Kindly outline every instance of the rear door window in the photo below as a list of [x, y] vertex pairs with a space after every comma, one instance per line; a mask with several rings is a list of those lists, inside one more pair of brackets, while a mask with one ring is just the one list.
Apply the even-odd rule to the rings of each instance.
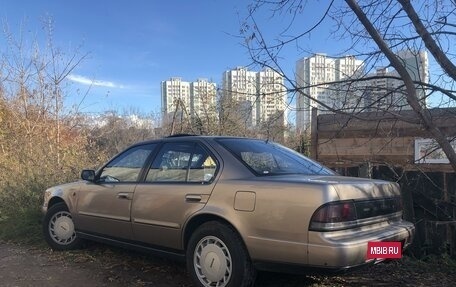
[[150, 168], [146, 177], [146, 182], [186, 182], [207, 183], [211, 181], [214, 177], [217, 166], [216, 162], [213, 158], [200, 144], [191, 142], [173, 143], [165, 143], [159, 151]]

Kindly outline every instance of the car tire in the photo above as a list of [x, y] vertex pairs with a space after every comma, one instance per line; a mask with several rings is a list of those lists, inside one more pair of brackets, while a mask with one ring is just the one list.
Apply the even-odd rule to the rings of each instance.
[[75, 229], [71, 214], [68, 209], [65, 203], [61, 202], [56, 204], [49, 208], [44, 218], [43, 225], [43, 230], [44, 236], [46, 241], [52, 249], [57, 250], [71, 250], [80, 247], [82, 241], [76, 236]]
[[187, 268], [196, 286], [201, 286], [208, 287], [212, 286], [227, 287], [244, 287], [253, 286], [256, 273], [247, 251], [241, 238], [233, 228], [219, 222], [213, 221], [201, 225], [192, 235], [189, 241], [186, 252]]

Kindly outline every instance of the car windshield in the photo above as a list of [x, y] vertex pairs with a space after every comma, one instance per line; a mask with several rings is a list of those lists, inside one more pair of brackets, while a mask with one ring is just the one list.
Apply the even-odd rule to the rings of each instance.
[[334, 175], [333, 171], [321, 165], [290, 149], [276, 143], [268, 141], [249, 139], [227, 138], [218, 140], [222, 145], [258, 175], [298, 174], [313, 175]]

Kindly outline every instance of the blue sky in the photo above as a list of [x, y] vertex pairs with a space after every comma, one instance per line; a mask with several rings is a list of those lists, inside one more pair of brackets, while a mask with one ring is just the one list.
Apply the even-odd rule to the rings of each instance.
[[[64, 50], [71, 50], [80, 45], [83, 53], [88, 52], [89, 56], [75, 69], [70, 77], [71, 87], [66, 101], [68, 105], [80, 102], [88, 87], [87, 83], [93, 83], [81, 106], [81, 111], [89, 113], [112, 109], [120, 111], [134, 109], [143, 113], [156, 112], [160, 111], [160, 82], [176, 75], [190, 82], [199, 78], [208, 78], [220, 84], [221, 76], [224, 71], [233, 67], [251, 64], [246, 48], [242, 46], [243, 40], [237, 37], [240, 29], [240, 24], [246, 16], [248, 1], [201, 0], [189, 1], [149, 1], [145, 0], [127, 1], [90, 1], [86, 0], [70, 1], [53, 0], [45, 1], [10, 1], [0, 0], [0, 17], [7, 22], [13, 32], [18, 32], [20, 24], [25, 26], [31, 34], [43, 34], [41, 27], [43, 19], [49, 16], [54, 20], [54, 41], [56, 46]], [[269, 13], [264, 13], [264, 18], [257, 19], [263, 24], [265, 35], [272, 35], [278, 31]], [[295, 54], [282, 60], [286, 69], [291, 72], [299, 55]], [[285, 26], [290, 16], [285, 14], [274, 18], [278, 26]], [[322, 48], [329, 48], [324, 37], [312, 45], [317, 49], [320, 44]], [[79, 88], [79, 95], [75, 92]]]

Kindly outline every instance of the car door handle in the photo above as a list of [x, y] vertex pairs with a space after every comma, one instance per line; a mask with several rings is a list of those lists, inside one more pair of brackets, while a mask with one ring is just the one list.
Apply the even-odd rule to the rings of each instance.
[[131, 199], [130, 194], [131, 193], [126, 193], [120, 192], [122, 193], [118, 193], [117, 196], [118, 199], [125, 199], [129, 200]]
[[186, 201], [189, 202], [200, 202], [202, 200], [202, 196], [201, 195], [193, 194], [187, 194], [185, 197]]

